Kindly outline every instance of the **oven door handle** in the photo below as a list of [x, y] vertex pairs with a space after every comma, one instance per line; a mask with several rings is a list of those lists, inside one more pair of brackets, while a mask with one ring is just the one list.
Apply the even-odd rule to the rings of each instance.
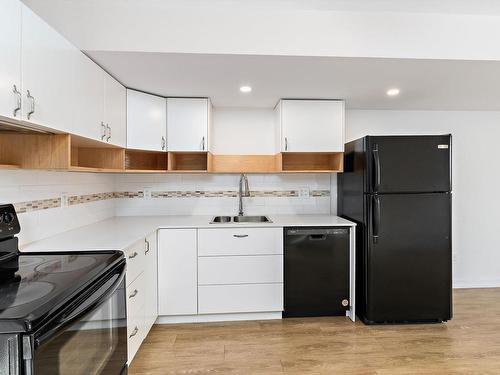
[[[34, 346], [35, 350], [39, 346], [55, 337], [65, 328], [81, 318], [105, 302], [119, 287], [125, 277], [126, 262], [123, 260], [100, 279], [99, 283], [91, 288], [90, 290], [86, 291], [69, 305], [63, 309], [63, 311], [56, 318], [46, 325], [35, 334]], [[117, 276], [116, 280], [104, 290], [101, 289], [111, 280]], [[84, 302], [92, 298], [90, 303], [86, 304]]]

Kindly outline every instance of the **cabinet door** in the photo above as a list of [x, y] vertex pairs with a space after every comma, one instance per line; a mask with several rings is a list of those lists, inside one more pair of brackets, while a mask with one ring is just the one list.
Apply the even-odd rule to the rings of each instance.
[[198, 98], [167, 98], [167, 134], [168, 140], [167, 145], [169, 151], [206, 151], [208, 143], [208, 132], [209, 110], [210, 103], [208, 99]]
[[197, 314], [197, 258], [196, 229], [164, 229], [159, 231], [158, 267], [159, 315], [190, 315]]
[[143, 150], [162, 151], [166, 151], [166, 99], [164, 98], [132, 90], [127, 90], [127, 148]]
[[126, 147], [126, 88], [123, 86], [111, 76], [104, 72], [104, 90], [105, 94], [104, 107], [104, 119], [108, 133], [106, 138], [109, 143], [122, 147]]
[[21, 3], [17, 0], [0, 0], [0, 116], [19, 119], [21, 118], [21, 106], [20, 94], [16, 93], [21, 91]]
[[144, 312], [145, 312], [145, 322], [146, 326], [145, 333], [147, 336], [147, 333], [156, 320], [158, 313], [158, 269], [157, 236], [157, 231], [146, 237], [146, 243], [145, 256], [146, 260], [145, 264], [146, 288], [146, 296]]
[[78, 100], [74, 112], [73, 128], [72, 133], [100, 141], [105, 141], [104, 114], [104, 71], [88, 57], [81, 53], [78, 57], [77, 61], [75, 79], [75, 89]]
[[343, 152], [344, 148], [344, 102], [333, 100], [281, 100], [281, 151], [286, 152]]
[[[23, 5], [22, 10], [22, 76], [23, 98], [23, 112], [25, 120], [44, 127], [65, 132], [72, 132], [73, 112], [77, 103], [76, 94], [74, 87], [74, 73], [80, 52], [27, 7]], [[79, 103], [80, 106], [86, 103]]]

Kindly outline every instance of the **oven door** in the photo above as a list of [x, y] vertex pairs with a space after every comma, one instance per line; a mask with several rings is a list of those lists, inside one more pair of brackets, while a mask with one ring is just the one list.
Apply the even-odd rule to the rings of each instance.
[[115, 375], [126, 373], [127, 349], [127, 329], [125, 283], [125, 260], [86, 290], [54, 319], [39, 331], [32, 335], [23, 337], [23, 358], [25, 374], [44, 375], [68, 374], [72, 375], [111, 374]]

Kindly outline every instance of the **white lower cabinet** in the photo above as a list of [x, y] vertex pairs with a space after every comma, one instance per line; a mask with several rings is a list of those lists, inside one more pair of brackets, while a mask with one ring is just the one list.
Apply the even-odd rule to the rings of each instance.
[[159, 315], [192, 315], [197, 314], [198, 310], [197, 301], [197, 229], [161, 229], [158, 233], [159, 238], [158, 271], [159, 309]]
[[229, 228], [172, 229], [159, 230], [158, 268], [159, 312], [160, 316], [244, 313], [279, 312], [283, 311], [283, 228], [255, 228], [231, 227]]
[[156, 272], [157, 268], [156, 245], [156, 233], [155, 233], [129, 247], [125, 252], [127, 263], [126, 285], [127, 315], [128, 357], [128, 363], [130, 364], [134, 357], [142, 342], [146, 337], [157, 317], [157, 281]]
[[283, 283], [277, 283], [275, 284], [255, 284], [199, 286], [199, 314], [234, 313], [267, 312], [283, 311]]

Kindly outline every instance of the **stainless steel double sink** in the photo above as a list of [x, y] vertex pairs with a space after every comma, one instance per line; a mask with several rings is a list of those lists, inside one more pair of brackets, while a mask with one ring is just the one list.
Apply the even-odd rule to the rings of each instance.
[[210, 224], [237, 223], [271, 223], [271, 220], [266, 216], [248, 216], [244, 215], [246, 216], [215, 216], [210, 223]]

